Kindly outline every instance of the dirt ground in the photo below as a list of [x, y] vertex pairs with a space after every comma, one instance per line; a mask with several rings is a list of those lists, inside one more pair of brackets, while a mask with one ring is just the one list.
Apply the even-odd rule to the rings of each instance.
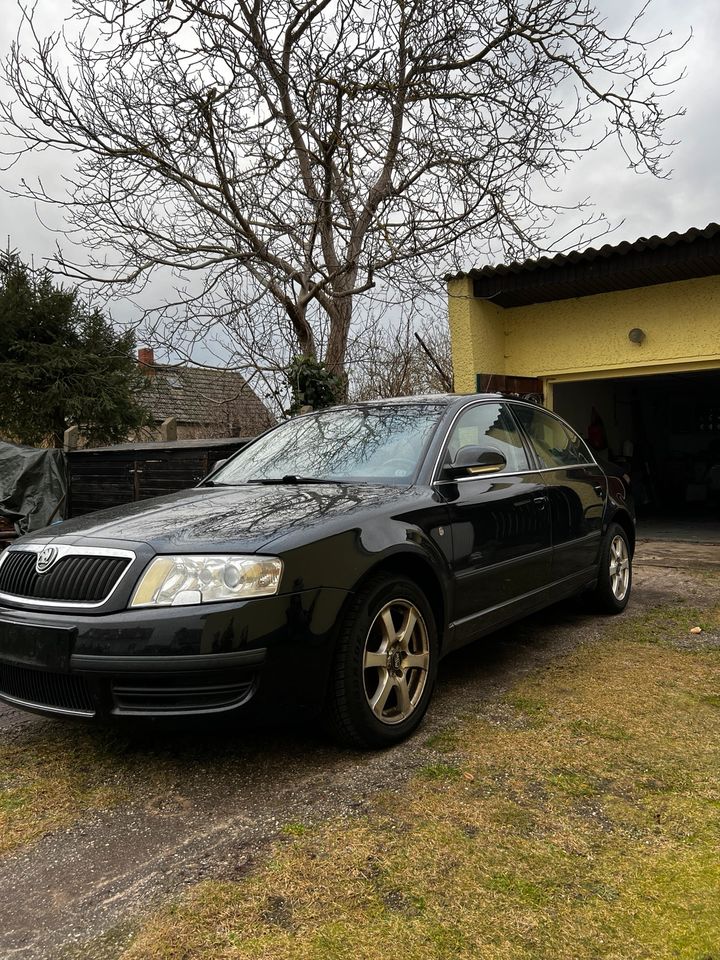
[[[426, 741], [473, 712], [474, 705], [504, 693], [528, 673], [539, 671], [580, 644], [601, 643], [609, 621], [587, 614], [579, 600], [551, 608], [448, 658], [441, 667], [439, 686], [426, 721], [411, 740], [384, 753], [364, 754], [338, 751], [309, 729], [234, 730], [223, 733], [144, 734], [123, 748], [123, 776], [131, 783], [133, 802], [90, 814], [68, 828], [54, 831], [0, 860], [0, 956], [25, 960], [79, 956], [89, 960], [117, 957], [146, 910], [202, 878], [236, 878], [251, 870], [271, 841], [283, 836], [288, 824], [317, 822], [340, 813], [360, 811], [374, 793], [399, 788], [417, 770], [436, 756]], [[626, 617], [639, 616], [655, 607], [678, 602], [697, 606], [717, 593], [718, 547], [654, 542], [640, 544], [635, 571], [635, 589]], [[21, 746], [50, 722], [0, 705], [0, 736]], [[161, 793], [154, 789], [147, 770], [159, 759], [174, 772]], [[66, 726], [69, 744], [76, 728]]]

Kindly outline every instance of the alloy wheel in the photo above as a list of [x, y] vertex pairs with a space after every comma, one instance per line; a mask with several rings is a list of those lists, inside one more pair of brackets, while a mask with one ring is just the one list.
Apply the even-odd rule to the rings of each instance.
[[421, 699], [427, 682], [430, 659], [430, 648], [427, 629], [420, 611], [410, 601], [395, 599], [385, 604], [374, 618], [366, 639], [363, 654], [363, 681], [366, 698], [376, 718], [385, 724], [393, 725], [403, 722], [413, 713]]
[[613, 594], [618, 601], [623, 601], [628, 589], [630, 576], [630, 562], [627, 544], [622, 536], [616, 534], [611, 543], [609, 557], [610, 586]]

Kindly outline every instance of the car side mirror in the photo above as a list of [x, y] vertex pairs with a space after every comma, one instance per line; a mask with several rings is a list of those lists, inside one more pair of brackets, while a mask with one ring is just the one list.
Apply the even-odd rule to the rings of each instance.
[[227, 463], [227, 458], [221, 459], [213, 463], [210, 468], [210, 474], [214, 473], [215, 471], [219, 469]]
[[449, 479], [456, 479], [464, 477], [481, 476], [482, 474], [499, 472], [507, 467], [507, 461], [504, 455], [496, 450], [492, 450], [475, 445], [467, 445], [458, 450], [453, 462], [445, 467], [443, 471], [444, 476]]

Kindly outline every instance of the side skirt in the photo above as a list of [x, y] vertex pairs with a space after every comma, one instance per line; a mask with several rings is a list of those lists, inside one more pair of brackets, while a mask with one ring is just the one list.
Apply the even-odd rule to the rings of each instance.
[[443, 650], [443, 655], [542, 609], [593, 587], [597, 581], [597, 568], [593, 566], [571, 576], [542, 587], [514, 599], [451, 623], [448, 630], [448, 641]]

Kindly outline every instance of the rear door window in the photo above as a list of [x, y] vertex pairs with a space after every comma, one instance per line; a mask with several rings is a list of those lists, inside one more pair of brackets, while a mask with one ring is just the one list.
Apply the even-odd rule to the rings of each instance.
[[593, 460], [583, 440], [567, 426], [543, 409], [518, 404], [513, 406], [513, 411], [524, 429], [543, 469], [573, 466], [593, 463]]

